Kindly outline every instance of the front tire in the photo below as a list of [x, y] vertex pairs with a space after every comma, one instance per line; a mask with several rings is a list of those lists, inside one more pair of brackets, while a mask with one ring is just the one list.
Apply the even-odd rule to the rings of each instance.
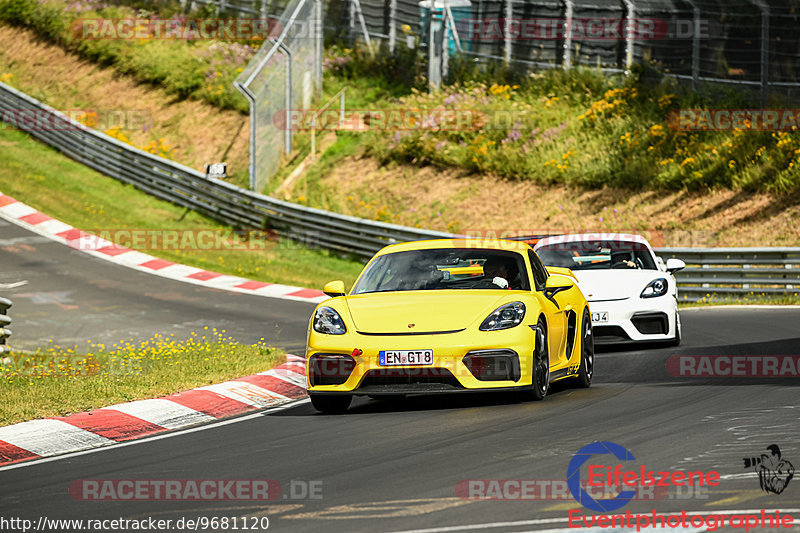
[[583, 314], [582, 323], [581, 360], [577, 377], [575, 382], [578, 387], [585, 388], [590, 387], [592, 381], [594, 369], [594, 348], [591, 318], [588, 309], [585, 309]]
[[550, 371], [549, 364], [549, 353], [547, 341], [547, 327], [544, 319], [541, 317], [537, 325], [536, 344], [532, 361], [532, 399], [536, 401], [540, 401], [544, 399], [549, 388]]
[[311, 393], [310, 397], [312, 405], [316, 410], [324, 414], [342, 414], [348, 409], [352, 401], [352, 395], [319, 395]]

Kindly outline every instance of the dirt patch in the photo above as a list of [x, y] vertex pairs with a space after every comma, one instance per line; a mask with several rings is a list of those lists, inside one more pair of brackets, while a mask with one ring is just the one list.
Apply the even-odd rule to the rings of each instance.
[[321, 183], [329, 205], [338, 205], [345, 213], [438, 230], [462, 232], [481, 231], [509, 231], [532, 234], [581, 231], [631, 231], [649, 235], [655, 246], [800, 246], [800, 194], [780, 196], [723, 190], [700, 192], [643, 192], [615, 189], [583, 190], [565, 186], [546, 186], [508, 181], [489, 176], [468, 175], [453, 169], [442, 170], [432, 167], [419, 168], [394, 164], [384, 166], [370, 157], [351, 157], [341, 162]]
[[0, 25], [0, 75], [5, 75], [6, 82], [57, 109], [74, 113], [78, 110], [96, 110], [99, 116], [97, 129], [103, 131], [117, 125], [132, 144], [144, 148], [148, 146], [167, 146], [172, 159], [191, 167], [202, 171], [206, 163], [227, 161], [229, 175], [248, 171], [248, 117], [236, 111], [223, 111], [206, 103], [194, 100], [177, 100], [158, 87], [139, 83], [129, 77], [120, 75], [112, 68], [102, 67], [84, 60], [40, 39], [33, 33], [27, 30]]

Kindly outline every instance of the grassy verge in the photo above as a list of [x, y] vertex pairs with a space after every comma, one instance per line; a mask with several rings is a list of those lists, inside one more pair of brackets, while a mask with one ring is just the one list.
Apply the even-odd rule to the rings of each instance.
[[[352, 58], [353, 54], [360, 59], [360, 51], [332, 46], [326, 51], [323, 93], [315, 108], [320, 108], [327, 103], [342, 90], [344, 90], [346, 109], [363, 111], [385, 106], [387, 102], [393, 102], [409, 94], [411, 89], [408, 80], [394, 72], [404, 66], [413, 68], [409, 57], [400, 65], [390, 58], [381, 60], [374, 59], [369, 63]], [[330, 171], [342, 159], [356, 152], [356, 148], [364, 143], [363, 133], [336, 132], [336, 142], [323, 153], [318, 152], [319, 160], [305, 173], [319, 176], [321, 172]], [[302, 129], [293, 133], [293, 147], [295, 152], [290, 162], [281, 166], [264, 192], [266, 194], [273, 193], [311, 151], [311, 135], [309, 131]], [[309, 205], [309, 194], [314, 195], [305, 184], [305, 193], [301, 194], [298, 203]], [[328, 109], [335, 111], [339, 109], [339, 100], [331, 102]], [[317, 144], [330, 131], [317, 132]]]
[[[376, 132], [362, 137], [362, 144], [381, 160], [456, 168], [475, 173], [487, 173], [514, 180], [599, 188], [606, 186], [646, 190], [702, 190], [713, 187], [750, 191], [789, 192], [800, 187], [800, 143], [795, 130], [776, 132], [741, 129], [729, 131], [684, 131], [676, 128], [679, 109], [737, 108], [760, 107], [741, 92], [719, 91], [701, 94], [683, 89], [647, 65], [624, 77], [607, 77], [591, 69], [551, 70], [522, 76], [501, 68], [481, 70], [468, 61], [452, 60], [452, 78], [460, 80], [441, 91], [404, 94], [412, 87], [421, 87], [418, 58], [410, 50], [394, 58], [334, 47], [327, 61], [328, 70], [349, 83], [363, 82], [352, 105], [370, 101], [370, 107], [404, 110], [431, 109], [468, 112], [468, 122], [451, 127], [432, 126]], [[40, 35], [70, 51], [148, 83], [155, 84], [178, 97], [202, 99], [218, 107], [245, 111], [247, 102], [230, 86], [262, 41], [246, 43], [200, 40], [132, 39], [88, 39], [75, 34], [73, 22], [79, 18], [125, 18], [135, 15], [132, 7], [106, 6], [94, 0], [66, 4], [63, 0], [0, 0], [0, 21], [33, 29]], [[308, 149], [305, 133], [296, 135], [297, 152], [291, 162], [299, 162]], [[768, 108], [782, 108], [781, 102], [769, 102]], [[162, 152], [163, 146], [154, 145], [151, 149]]]
[[125, 342], [109, 346], [88, 344], [81, 349], [67, 349], [55, 346], [27, 354], [11, 354], [0, 361], [0, 394], [3, 398], [0, 408], [0, 426], [43, 417], [59, 416], [86, 411], [128, 401], [157, 397], [264, 371], [284, 362], [285, 353], [260, 343], [255, 345], [238, 345], [222, 331], [211, 330], [201, 335], [192, 334], [189, 340], [178, 342], [171, 338], [157, 337], [135, 344]]
[[[152, 30], [137, 26], [137, 38], [119, 38], [116, 33], [91, 33], [81, 21], [91, 19], [155, 19], [175, 16], [178, 21], [185, 21], [185, 17], [175, 15], [175, 6], [164, 5], [160, 12], [143, 12], [127, 6], [106, 5], [98, 0], [80, 0], [76, 2], [25, 0], [0, 0], [0, 21], [34, 30], [39, 36], [87, 59], [103, 65], [112, 65], [121, 73], [132, 75], [139, 81], [158, 85], [177, 97], [201, 99], [221, 108], [248, 111], [247, 101], [230, 84], [242, 71], [264, 39], [243, 42], [202, 39], [195, 40], [154, 38]], [[198, 17], [209, 16], [201, 10], [193, 15]]]
[[773, 295], [765, 293], [759, 293], [754, 291], [746, 295], [735, 297], [722, 297], [709, 294], [704, 297], [699, 301], [695, 302], [679, 302], [679, 307], [683, 308], [717, 306], [740, 305], [800, 305], [800, 293], [795, 293], [783, 295]]
[[760, 107], [733, 93], [701, 95], [683, 90], [672, 78], [652, 79], [658, 74], [638, 72], [623, 79], [603, 76], [593, 71], [580, 69], [564, 73], [558, 70], [535, 73], [514, 83], [474, 81], [450, 86], [439, 92], [417, 93], [402, 99], [399, 107], [409, 109], [465, 111], [466, 123], [455, 127], [435, 127], [373, 135], [372, 152], [381, 159], [458, 168], [477, 173], [490, 173], [509, 179], [547, 184], [563, 183], [595, 188], [604, 186], [660, 190], [700, 190], [715, 186], [738, 190], [788, 192], [800, 187], [800, 139], [795, 131], [769, 132], [745, 128], [728, 131], [687, 131], [678, 127], [678, 109], [691, 109]]
[[[0, 164], [0, 190], [52, 216], [81, 229], [92, 231], [129, 229], [144, 230], [174, 230], [178, 231], [209, 230], [227, 234], [231, 229], [201, 215], [152, 197], [133, 188], [93, 171], [82, 165], [35, 141], [22, 132], [0, 128], [0, 144], [3, 154]], [[342, 279], [350, 285], [362, 268], [362, 263], [319, 250], [309, 249], [282, 238], [276, 242], [266, 242], [262, 249], [209, 249], [141, 250], [147, 253], [169, 260], [223, 273], [270, 282], [317, 288], [334, 279]], [[239, 244], [232, 240], [231, 247]]]

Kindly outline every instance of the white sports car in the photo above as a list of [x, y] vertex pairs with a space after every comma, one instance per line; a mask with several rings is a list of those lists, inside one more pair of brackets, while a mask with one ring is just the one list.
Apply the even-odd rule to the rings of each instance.
[[684, 268], [686, 263], [678, 259], [668, 259], [666, 265], [661, 258], [656, 256], [646, 239], [639, 235], [610, 233], [606, 234], [576, 234], [548, 237], [538, 241], [534, 249], [546, 266], [571, 268], [591, 308], [594, 339], [609, 341], [659, 341], [679, 345], [681, 338], [681, 328], [677, 302], [677, 287], [673, 273]]

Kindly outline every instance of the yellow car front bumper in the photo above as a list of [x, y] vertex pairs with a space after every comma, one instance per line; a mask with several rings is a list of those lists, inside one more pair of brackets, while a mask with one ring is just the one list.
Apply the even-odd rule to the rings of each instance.
[[[315, 393], [396, 394], [435, 392], [454, 392], [460, 390], [484, 390], [531, 386], [532, 361], [536, 337], [535, 329], [523, 324], [506, 330], [486, 332], [465, 330], [456, 332], [430, 334], [366, 335], [349, 332], [343, 335], [328, 335], [310, 332], [306, 351], [308, 368], [309, 391]], [[433, 363], [428, 365], [385, 366], [380, 364], [379, 355], [382, 350], [433, 350]]]

